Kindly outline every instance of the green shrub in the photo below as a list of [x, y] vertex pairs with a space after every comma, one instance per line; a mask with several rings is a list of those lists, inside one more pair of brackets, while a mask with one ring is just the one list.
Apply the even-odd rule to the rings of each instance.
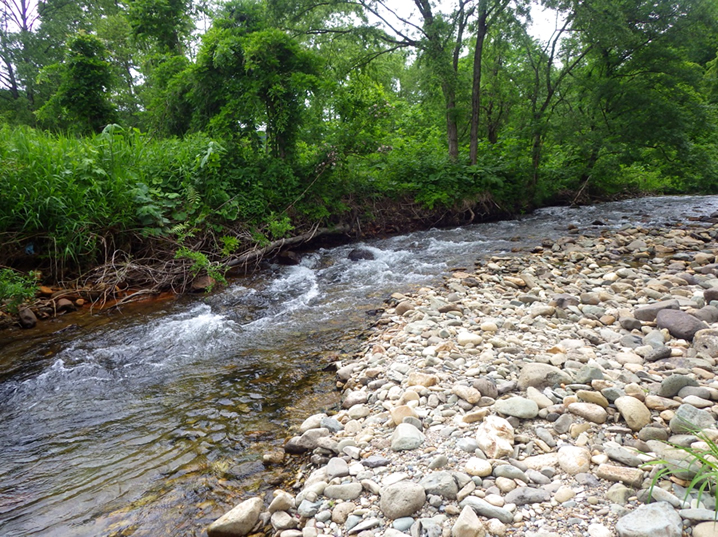
[[36, 278], [33, 274], [25, 275], [10, 269], [0, 269], [0, 306], [7, 308], [7, 310], [13, 313], [17, 313], [19, 305], [31, 299], [35, 296], [36, 286]]

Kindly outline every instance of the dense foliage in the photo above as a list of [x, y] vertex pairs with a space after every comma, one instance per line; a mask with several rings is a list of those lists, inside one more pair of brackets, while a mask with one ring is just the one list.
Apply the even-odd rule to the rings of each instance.
[[[313, 227], [349, 223], [377, 229], [417, 222], [434, 223], [449, 215], [466, 222], [480, 215], [517, 212], [551, 201], [571, 202], [645, 192], [718, 192], [718, 1], [682, 0], [671, 3], [633, 0], [559, 1], [495, 0], [407, 1], [397, 10], [389, 0], [272, 0], [235, 0], [219, 4], [173, 0], [0, 2], [0, 264], [22, 268], [39, 264], [54, 278], [105, 262], [119, 249], [131, 257], [166, 242], [166, 255], [194, 259], [194, 267], [208, 267], [234, 254]], [[530, 17], [546, 8], [557, 17], [554, 31], [536, 36]]]

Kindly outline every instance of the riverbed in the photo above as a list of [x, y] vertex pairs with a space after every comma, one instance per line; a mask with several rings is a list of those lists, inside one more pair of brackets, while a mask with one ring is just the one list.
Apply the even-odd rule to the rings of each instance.
[[[305, 253], [299, 266], [269, 266], [261, 274], [233, 281], [229, 287], [208, 297], [190, 297], [138, 307], [119, 314], [102, 313], [47, 323], [36, 330], [0, 333], [0, 450], [0, 533], [7, 536], [34, 535], [202, 535], [207, 525], [239, 500], [281, 478], [276, 469], [265, 469], [260, 462], [262, 452], [283, 444], [290, 429], [310, 414], [331, 409], [338, 401], [332, 373], [322, 371], [331, 359], [362, 346], [358, 336], [372, 320], [372, 314], [392, 292], [403, 292], [438, 283], [449, 270], [472, 266], [477, 259], [499, 254], [514, 255], [566, 233], [570, 225], [588, 235], [636, 224], [648, 227], [718, 212], [718, 196], [646, 198], [579, 208], [547, 208], [517, 220], [421, 232]], [[359, 246], [372, 253], [373, 259], [350, 261], [348, 253]]]

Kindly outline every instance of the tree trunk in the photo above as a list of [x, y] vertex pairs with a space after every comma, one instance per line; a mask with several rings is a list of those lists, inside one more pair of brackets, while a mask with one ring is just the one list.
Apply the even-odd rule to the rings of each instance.
[[481, 101], [481, 74], [482, 66], [483, 46], [488, 29], [486, 22], [487, 18], [486, 0], [481, 0], [479, 10], [479, 15], [473, 66], [472, 95], [472, 108], [470, 130], [470, 160], [472, 165], [476, 165], [478, 158], [479, 120]]
[[446, 121], [448, 149], [448, 153], [451, 160], [454, 161], [458, 160], [459, 153], [458, 128], [456, 117], [456, 106], [453, 88], [450, 88], [446, 97]]
[[536, 131], [533, 136], [532, 151], [532, 172], [531, 181], [528, 190], [529, 203], [534, 203], [539, 179], [539, 169], [541, 161], [542, 143], [542, 135], [540, 131]]

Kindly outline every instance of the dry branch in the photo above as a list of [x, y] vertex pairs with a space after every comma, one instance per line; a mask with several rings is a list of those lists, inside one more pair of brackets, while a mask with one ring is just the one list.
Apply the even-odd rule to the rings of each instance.
[[308, 242], [322, 235], [347, 233], [351, 230], [350, 226], [344, 225], [331, 228], [321, 228], [315, 227], [306, 233], [292, 237], [274, 241], [261, 248], [254, 248], [239, 255], [229, 260], [226, 264], [226, 268], [232, 268], [244, 265], [245, 267], [253, 262], [257, 262], [271, 254], [284, 248]]

